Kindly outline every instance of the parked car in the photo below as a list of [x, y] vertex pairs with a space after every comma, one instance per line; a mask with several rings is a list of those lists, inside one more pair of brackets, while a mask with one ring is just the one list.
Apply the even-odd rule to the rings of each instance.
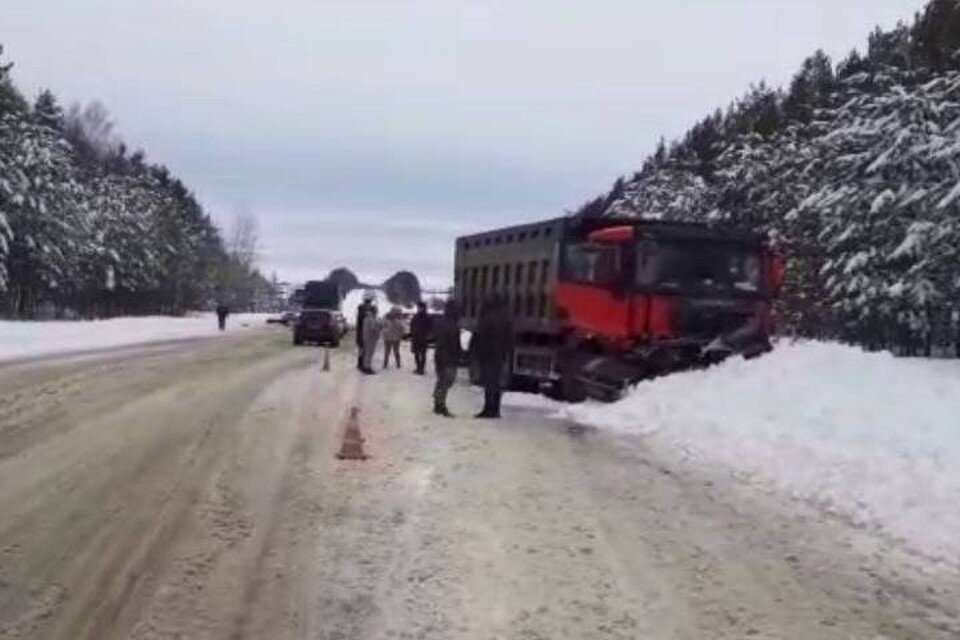
[[338, 311], [325, 309], [304, 309], [299, 314], [293, 325], [293, 345], [300, 345], [310, 341], [316, 344], [327, 344], [333, 347], [338, 347], [341, 339], [345, 332], [345, 323], [342, 315]]
[[294, 310], [288, 310], [282, 314], [280, 318], [280, 322], [285, 325], [290, 326], [294, 324], [297, 320], [298, 316], [298, 312]]

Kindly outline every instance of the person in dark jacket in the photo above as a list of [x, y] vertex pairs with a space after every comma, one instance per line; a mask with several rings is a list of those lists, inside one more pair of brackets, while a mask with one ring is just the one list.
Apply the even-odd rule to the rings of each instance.
[[504, 299], [495, 293], [487, 299], [482, 309], [475, 332], [471, 339], [470, 350], [471, 359], [478, 361], [485, 394], [484, 408], [475, 418], [499, 418], [502, 392], [502, 376], [507, 360], [513, 350], [513, 330], [508, 308]]
[[368, 291], [363, 296], [363, 300], [359, 306], [358, 304], [355, 328], [357, 348], [358, 352], [357, 365], [358, 370], [363, 371], [365, 367], [363, 358], [364, 352], [363, 325], [365, 319], [368, 315], [369, 311], [373, 310], [375, 316], [377, 310], [374, 304], [374, 295]]
[[435, 363], [437, 378], [434, 390], [434, 413], [446, 417], [453, 417], [447, 407], [447, 394], [455, 381], [462, 354], [460, 339], [459, 308], [455, 301], [449, 300], [445, 306], [443, 317], [434, 323], [435, 351]]
[[426, 363], [429, 338], [431, 330], [431, 320], [425, 303], [421, 302], [417, 306], [417, 311], [411, 319], [410, 324], [410, 330], [411, 346], [415, 361], [415, 374], [424, 376]]
[[216, 308], [216, 312], [218, 320], [218, 325], [220, 332], [225, 330], [227, 316], [229, 315], [229, 307], [224, 304], [219, 304]]

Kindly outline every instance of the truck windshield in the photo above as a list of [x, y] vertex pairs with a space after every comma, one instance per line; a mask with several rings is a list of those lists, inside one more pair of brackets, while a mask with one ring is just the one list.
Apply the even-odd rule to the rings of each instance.
[[565, 274], [568, 279], [586, 283], [602, 285], [612, 285], [618, 281], [621, 270], [621, 251], [618, 245], [585, 242], [567, 244], [564, 251]]
[[746, 247], [727, 244], [714, 244], [699, 242], [656, 242], [644, 241], [639, 244], [637, 267], [637, 284], [642, 286], [689, 292], [724, 293], [758, 293], [762, 291], [763, 284], [760, 255]]

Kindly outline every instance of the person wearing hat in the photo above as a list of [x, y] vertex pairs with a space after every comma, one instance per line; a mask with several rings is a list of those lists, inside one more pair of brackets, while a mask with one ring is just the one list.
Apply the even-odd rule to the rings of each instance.
[[377, 310], [374, 303], [375, 297], [373, 291], [367, 291], [363, 294], [362, 303], [357, 307], [356, 334], [356, 341], [358, 350], [357, 365], [358, 370], [363, 372], [364, 368], [364, 323], [371, 310], [373, 312], [373, 316], [376, 317]]
[[362, 362], [361, 372], [365, 374], [370, 375], [375, 373], [372, 366], [372, 360], [382, 333], [383, 323], [377, 316], [377, 306], [370, 305], [365, 312], [362, 331], [363, 335]]

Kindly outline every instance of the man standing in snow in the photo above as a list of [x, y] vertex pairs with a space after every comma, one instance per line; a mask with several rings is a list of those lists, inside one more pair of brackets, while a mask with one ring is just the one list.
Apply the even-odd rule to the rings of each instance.
[[447, 394], [455, 381], [462, 354], [460, 341], [459, 308], [454, 300], [448, 300], [445, 306], [443, 317], [436, 322], [434, 327], [435, 345], [435, 363], [437, 379], [434, 390], [434, 414], [446, 417], [453, 417], [447, 406]]
[[500, 417], [500, 410], [502, 391], [502, 377], [505, 365], [513, 347], [513, 331], [508, 309], [505, 300], [497, 294], [493, 294], [485, 302], [478, 321], [476, 333], [471, 337], [470, 350], [471, 360], [477, 360], [480, 366], [481, 378], [485, 393], [484, 408], [474, 417], [495, 419]]
[[229, 307], [221, 303], [216, 308], [216, 312], [218, 320], [218, 326], [220, 331], [224, 331], [227, 317], [229, 314]]
[[382, 324], [377, 315], [377, 308], [371, 304], [366, 311], [364, 317], [362, 325], [362, 337], [363, 341], [362, 352], [362, 363], [361, 372], [370, 376], [375, 373], [372, 367], [372, 360], [381, 336], [382, 328]]
[[356, 341], [358, 350], [357, 365], [358, 370], [363, 371], [364, 367], [364, 338], [363, 325], [369, 311], [373, 310], [375, 317], [376, 313], [376, 308], [374, 304], [374, 295], [370, 290], [364, 293], [362, 303], [358, 305], [355, 328], [356, 334]]
[[420, 302], [417, 307], [417, 311], [410, 321], [410, 331], [411, 345], [416, 367], [415, 372], [418, 375], [424, 375], [425, 371], [428, 344], [431, 326], [431, 320], [425, 303]]

